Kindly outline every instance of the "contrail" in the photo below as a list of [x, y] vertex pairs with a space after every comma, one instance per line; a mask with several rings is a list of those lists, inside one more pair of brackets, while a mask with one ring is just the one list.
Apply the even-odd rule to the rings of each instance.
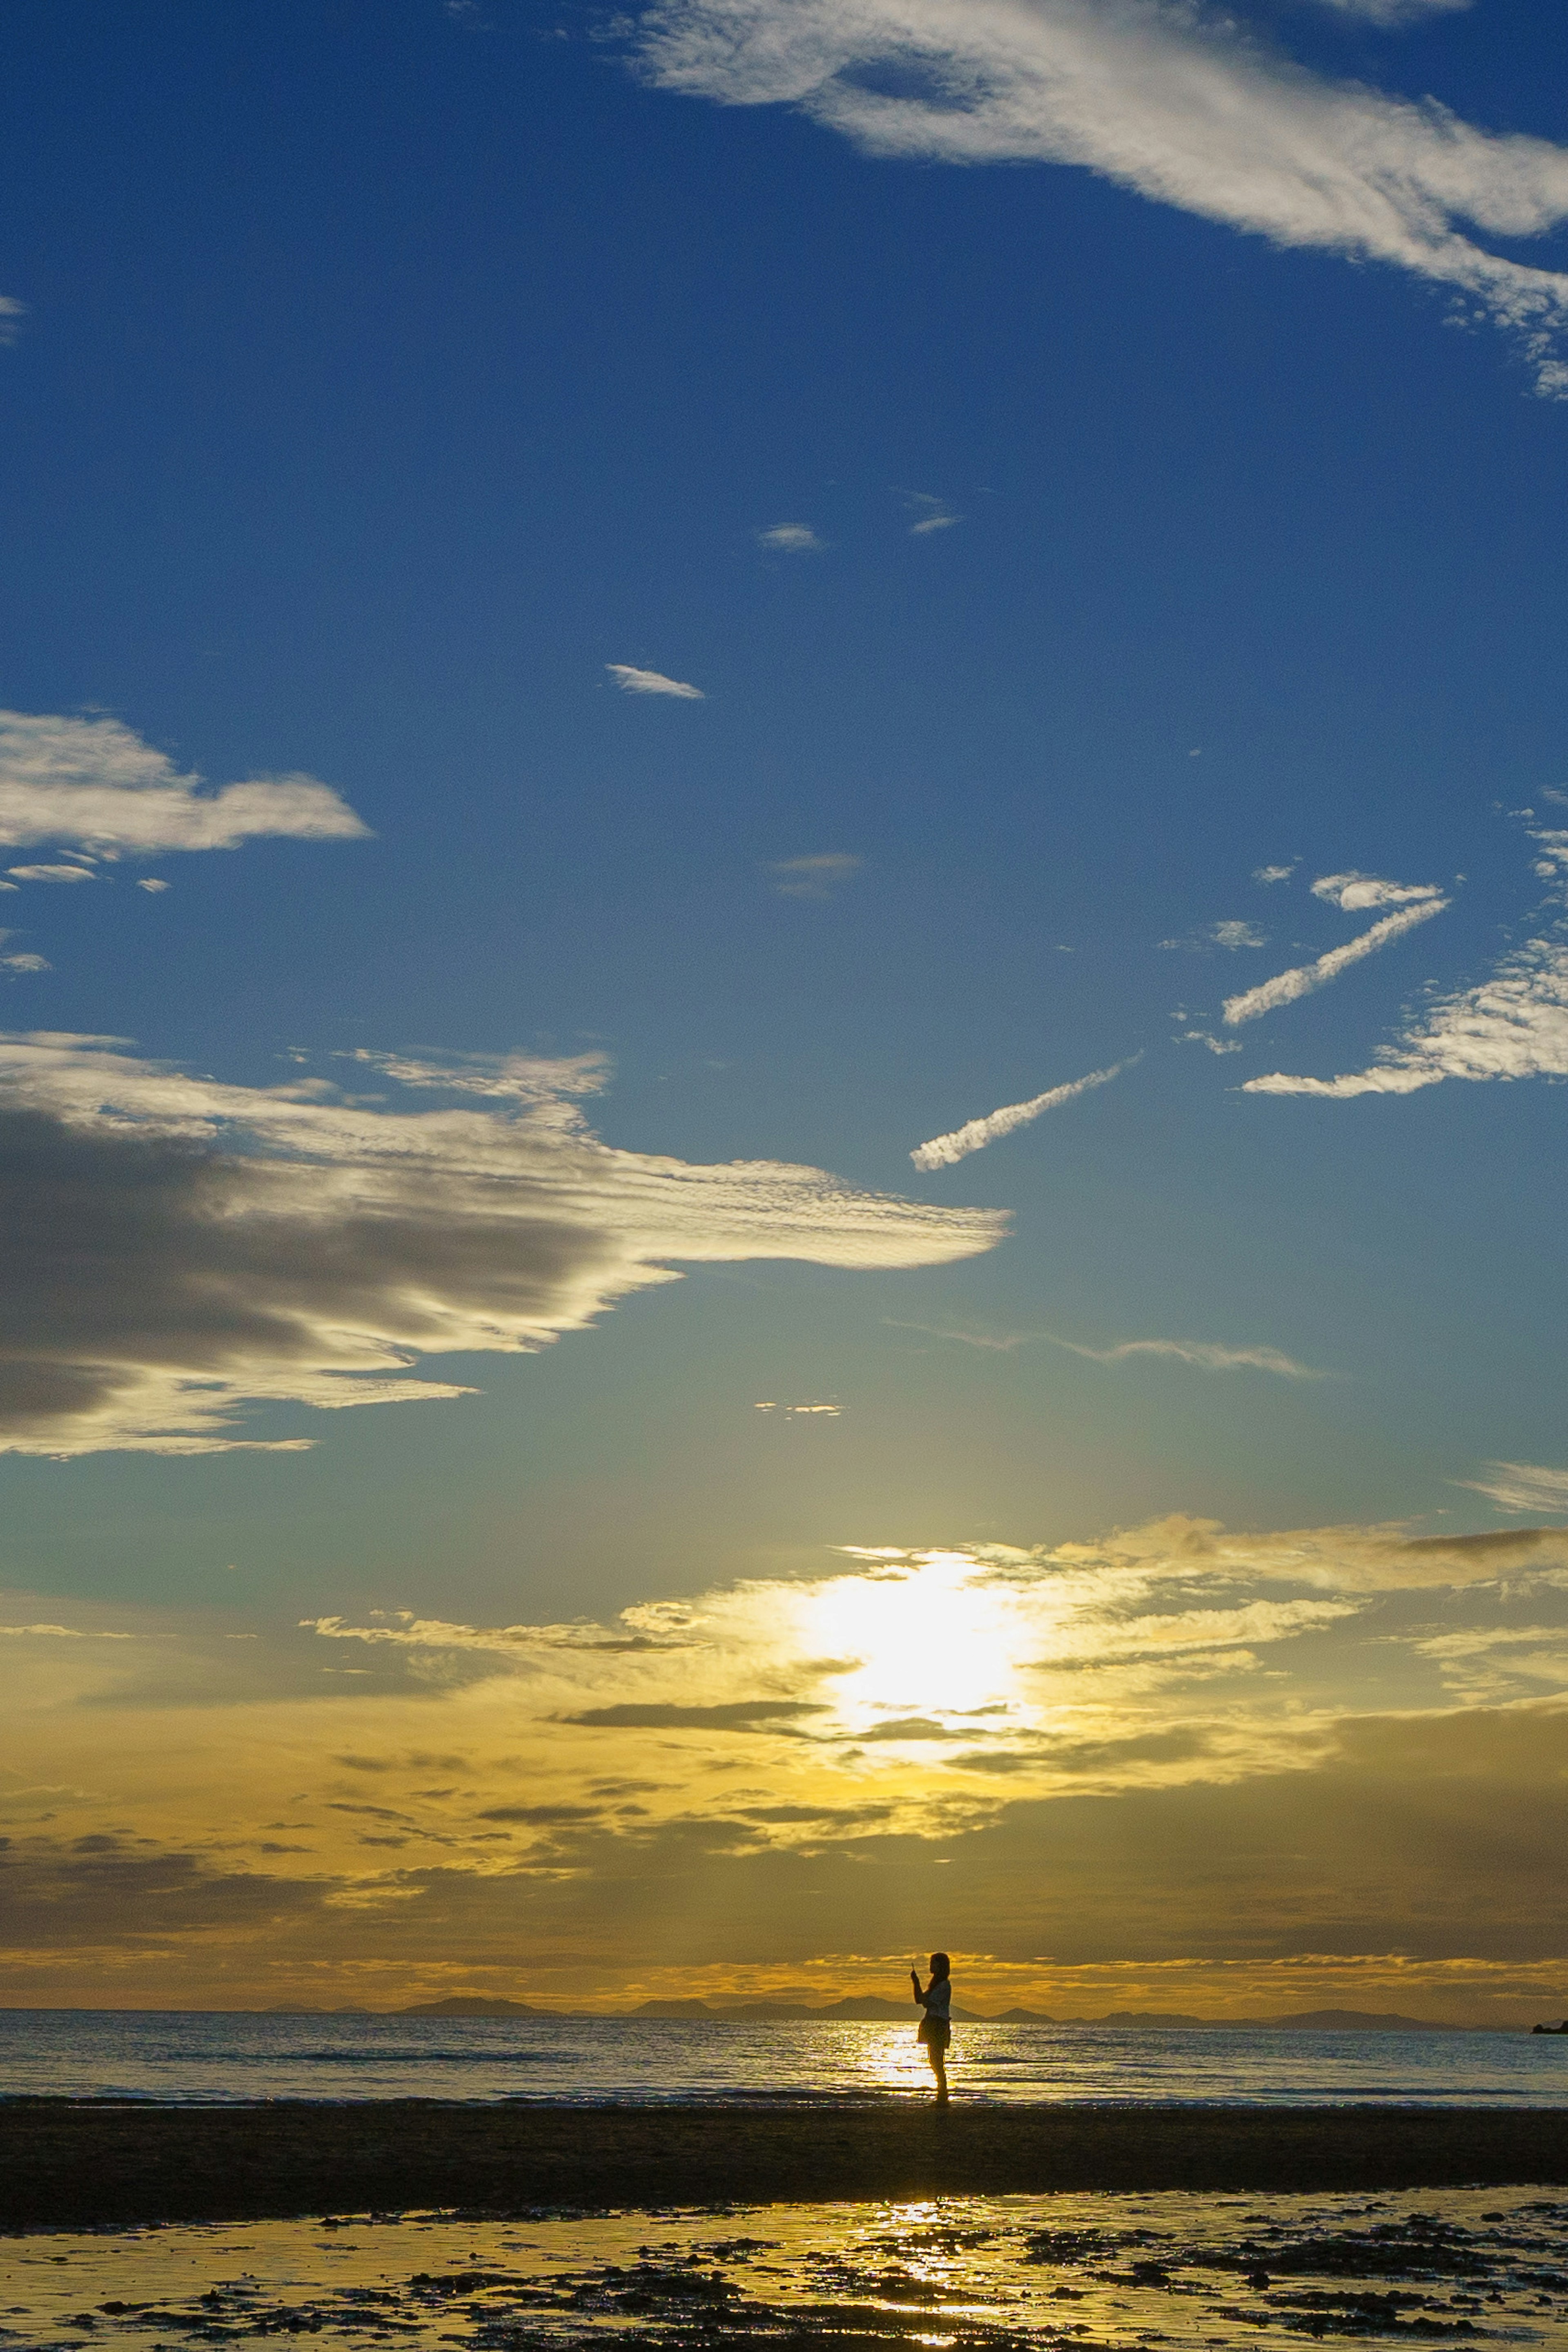
[[909, 1154], [915, 1167], [925, 1171], [954, 1164], [997, 1139], [1034, 1120], [1043, 1113], [1107, 1083], [1140, 1058], [1140, 1055], [1053, 1088], [1031, 1099], [998, 1108], [988, 1116], [969, 1121], [959, 1129], [929, 1140], [915, 1149]]
[[1223, 1017], [1228, 1025], [1238, 1025], [1322, 988], [1355, 962], [1374, 953], [1393, 940], [1448, 908], [1449, 900], [1439, 898], [1406, 908], [1373, 925], [1369, 929], [1306, 966], [1294, 968], [1223, 1003]]

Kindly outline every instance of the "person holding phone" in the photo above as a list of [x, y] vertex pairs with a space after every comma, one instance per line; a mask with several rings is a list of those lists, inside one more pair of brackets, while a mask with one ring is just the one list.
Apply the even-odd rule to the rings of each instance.
[[950, 2013], [952, 1993], [949, 1956], [940, 1951], [930, 1956], [930, 1982], [923, 1990], [918, 1970], [912, 1968], [911, 1976], [915, 2001], [925, 2011], [916, 2038], [925, 2049], [936, 2082], [936, 2104], [948, 2104], [949, 2094], [946, 2070], [946, 2053], [951, 2039]]

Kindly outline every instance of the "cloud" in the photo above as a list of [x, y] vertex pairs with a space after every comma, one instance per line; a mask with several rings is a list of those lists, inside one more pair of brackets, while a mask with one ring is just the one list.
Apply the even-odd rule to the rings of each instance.
[[1405, 908], [1382, 919], [1354, 939], [1316, 959], [1312, 964], [1289, 970], [1250, 990], [1224, 1001], [1223, 1016], [1228, 1025], [1239, 1025], [1300, 999], [1325, 986], [1355, 963], [1374, 954], [1397, 938], [1446, 909], [1449, 901], [1440, 898]]
[[792, 552], [820, 551], [826, 544], [810, 526], [798, 523], [781, 523], [758, 531], [757, 537], [759, 544], [771, 550]]
[[1106, 1365], [1145, 1357], [1168, 1359], [1209, 1371], [1246, 1369], [1259, 1370], [1297, 1380], [1322, 1379], [1323, 1373], [1300, 1363], [1275, 1348], [1262, 1345], [1234, 1347], [1213, 1343], [1160, 1339], [1131, 1340], [1103, 1350], [1055, 1338], [1052, 1343]]
[[14, 298], [0, 296], [0, 345], [13, 345], [18, 339], [20, 331], [20, 321], [26, 313], [26, 306]]
[[1320, 1379], [1324, 1374], [1297, 1362], [1280, 1350], [1265, 1345], [1233, 1347], [1215, 1343], [1156, 1339], [1124, 1342], [1102, 1350], [1044, 1331], [990, 1335], [883, 1318], [890, 1328], [907, 1329], [1005, 1354], [1032, 1342], [1045, 1342], [1102, 1364], [1113, 1364], [1145, 1356], [1171, 1359], [1207, 1370], [1261, 1370], [1296, 1379]]
[[1294, 862], [1289, 865], [1267, 865], [1255, 869], [1252, 878], [1259, 883], [1267, 886], [1287, 881], [1294, 870]]
[[1490, 978], [1476, 987], [1439, 998], [1364, 1070], [1323, 1079], [1277, 1072], [1248, 1080], [1244, 1092], [1343, 1099], [1372, 1094], [1406, 1095], [1450, 1078], [1476, 1081], [1568, 1076], [1568, 940], [1547, 935], [1529, 941], [1505, 958]]
[[1568, 1512], [1568, 1471], [1522, 1464], [1496, 1462], [1486, 1465], [1490, 1478], [1453, 1482], [1486, 1496], [1508, 1512]]
[[1349, 912], [1440, 900], [1443, 893], [1435, 886], [1403, 885], [1353, 872], [1322, 877], [1312, 883], [1312, 895]]
[[[415, 1359], [452, 1351], [529, 1351], [587, 1325], [633, 1291], [678, 1278], [678, 1265], [781, 1257], [846, 1268], [938, 1265], [990, 1248], [1005, 1230], [1004, 1217], [860, 1192], [815, 1169], [768, 1161], [706, 1167], [608, 1148], [591, 1134], [571, 1097], [600, 1081], [593, 1056], [567, 1061], [552, 1095], [537, 1060], [459, 1065], [447, 1083], [480, 1092], [481, 1101], [394, 1109], [341, 1099], [326, 1080], [262, 1089], [232, 1087], [131, 1057], [113, 1040], [39, 1034], [0, 1037], [0, 1164], [10, 1244], [0, 1276], [0, 1448], [52, 1455], [118, 1447], [189, 1454], [234, 1445], [235, 1411], [247, 1401], [341, 1406], [458, 1396], [457, 1386], [412, 1376]], [[409, 1083], [431, 1085], [430, 1065], [417, 1063]]]
[[946, 501], [930, 494], [915, 492], [902, 493], [906, 507], [915, 511], [917, 518], [908, 526], [910, 536], [928, 535], [956, 526], [963, 518], [949, 509]]
[[861, 856], [846, 853], [823, 853], [772, 862], [768, 869], [776, 878], [774, 887], [779, 895], [825, 901], [836, 887], [860, 871], [864, 862]]
[[13, 866], [7, 869], [10, 876], [20, 881], [56, 884], [68, 884], [92, 881], [99, 878], [90, 867], [75, 865], [36, 864]]
[[1242, 1051], [1240, 1041], [1218, 1039], [1211, 1032], [1198, 1028], [1191, 1028], [1178, 1032], [1175, 1042], [1188, 1042], [1200, 1044], [1214, 1055], [1222, 1055]]
[[[965, 1955], [967, 1997], [1000, 2009], [1031, 1971], [1055, 1971], [1058, 2015], [1121, 2007], [1234, 2008], [1238, 1984], [1263, 2013], [1328, 2000], [1419, 2011], [1398, 1983], [1447, 1984], [1461, 2014], [1568, 1948], [1563, 1756], [1568, 1670], [1568, 1528], [1430, 1537], [1398, 1525], [1237, 1530], [1180, 1514], [1069, 1543], [860, 1550], [570, 1625], [454, 1625], [398, 1612], [231, 1643], [221, 1614], [139, 1611], [136, 1640], [100, 1641], [97, 1615], [33, 1594], [5, 1599], [0, 1620], [38, 1632], [0, 1641], [0, 1708], [19, 1768], [0, 1775], [10, 1846], [0, 1850], [0, 1987], [10, 2000], [90, 2001], [108, 1980], [129, 2005], [396, 2004], [453, 1990], [510, 1990], [524, 1937], [538, 2000], [622, 2005], [664, 1990], [776, 1990], [766, 1969], [804, 1970], [823, 1998], [898, 1985], [906, 1936], [938, 1896], [946, 1916], [982, 1920], [997, 1960]], [[369, 1672], [324, 1678], [319, 1658], [359, 1653]], [[1498, 1691], [1481, 1710], [1452, 1695]]]
[[140, 877], [135, 886], [146, 892], [156, 894], [167, 891], [171, 887], [167, 881], [155, 877]]
[[1495, 320], [1523, 334], [1543, 394], [1559, 392], [1553, 339], [1568, 319], [1568, 276], [1509, 259], [1472, 235], [1511, 241], [1544, 235], [1568, 215], [1568, 152], [1543, 139], [1478, 130], [1430, 99], [1413, 101], [1323, 78], [1285, 58], [1244, 22], [1166, 0], [658, 0], [640, 18], [640, 68], [659, 87], [735, 105], [790, 104], [875, 155], [967, 163], [1046, 162], [1082, 166], [1149, 198], [1274, 242], [1384, 262], [1465, 294]]
[[1463, 12], [1472, 5], [1472, 0], [1320, 0], [1320, 4], [1343, 16], [1363, 19], [1381, 26], [1396, 26], [1429, 16]]
[[909, 1154], [915, 1165], [924, 1171], [952, 1165], [1052, 1109], [1108, 1083], [1142, 1056], [1137, 1055], [1056, 1087], [1029, 1100], [1006, 1107], [919, 1146]]
[[820, 1715], [827, 1711], [821, 1704], [789, 1699], [756, 1699], [709, 1706], [630, 1703], [580, 1711], [560, 1719], [581, 1727], [639, 1729], [690, 1729], [726, 1731], [773, 1730], [803, 1717]]
[[51, 970], [52, 966], [42, 955], [31, 952], [18, 952], [0, 957], [0, 968], [20, 974], [36, 973]]
[[[198, 773], [179, 773], [172, 761], [116, 719], [37, 715], [0, 710], [0, 846], [72, 842], [103, 858], [177, 851], [233, 849], [246, 840], [265, 836], [316, 840], [368, 837], [370, 830], [332, 788], [304, 774], [252, 779], [207, 793]], [[10, 871], [29, 879], [65, 880], [74, 868], [17, 866]]]
[[663, 696], [686, 699], [706, 699], [703, 690], [693, 685], [675, 680], [661, 673], [618, 663], [609, 663], [604, 666], [623, 692], [640, 695]]
[[1186, 950], [1203, 952], [1215, 946], [1229, 950], [1260, 948], [1267, 944], [1267, 935], [1250, 921], [1236, 919], [1216, 921], [1200, 933], [1162, 940], [1159, 944], [1162, 950]]

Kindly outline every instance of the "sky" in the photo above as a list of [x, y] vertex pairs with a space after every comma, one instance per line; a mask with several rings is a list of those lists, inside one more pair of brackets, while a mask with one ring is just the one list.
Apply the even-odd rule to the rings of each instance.
[[0, 2003], [385, 2006], [459, 1990], [612, 2011], [645, 1998], [897, 1993], [913, 1954], [948, 1948], [968, 2005], [1260, 2015], [1335, 2004], [1514, 2024], [1568, 2011], [1568, 1444], [1562, 1187], [1568, 1050], [1568, 25], [1516, 0], [400, 0], [277, 9], [17, 0], [0, 139]]

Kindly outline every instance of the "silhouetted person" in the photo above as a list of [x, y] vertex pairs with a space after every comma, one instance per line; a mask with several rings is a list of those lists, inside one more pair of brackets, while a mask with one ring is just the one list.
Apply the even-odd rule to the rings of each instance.
[[951, 2000], [950, 1959], [946, 1953], [939, 1952], [930, 1955], [930, 1984], [923, 1991], [917, 1969], [910, 1971], [915, 2000], [926, 2011], [916, 2037], [925, 2049], [936, 2085], [936, 2105], [948, 2104], [949, 2094], [946, 2070], [946, 2053], [951, 2038], [950, 2012]]

